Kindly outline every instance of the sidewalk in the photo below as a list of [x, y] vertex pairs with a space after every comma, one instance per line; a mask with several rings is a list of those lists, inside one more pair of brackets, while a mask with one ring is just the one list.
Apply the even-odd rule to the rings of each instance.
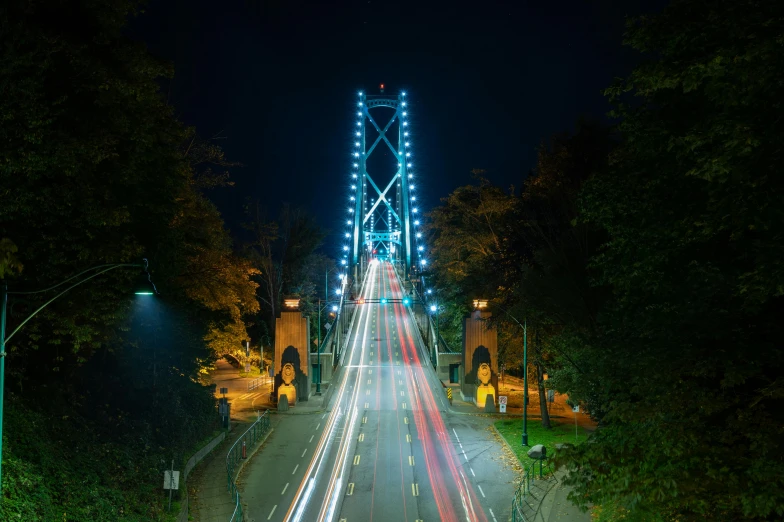
[[235, 508], [235, 503], [228, 491], [227, 483], [226, 457], [229, 450], [234, 443], [246, 430], [249, 423], [232, 423], [232, 428], [226, 439], [213, 450], [196, 469], [189, 478], [187, 487], [189, 491], [189, 520], [200, 522], [227, 522], [231, 517]]
[[555, 473], [559, 483], [545, 495], [540, 504], [538, 516], [535, 520], [543, 522], [590, 522], [592, 517], [590, 511], [583, 513], [573, 504], [567, 498], [571, 488], [562, 483], [563, 473]]

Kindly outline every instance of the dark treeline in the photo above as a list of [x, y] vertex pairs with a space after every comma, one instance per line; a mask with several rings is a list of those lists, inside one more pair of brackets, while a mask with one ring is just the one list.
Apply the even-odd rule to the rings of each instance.
[[581, 402], [600, 424], [590, 442], [563, 453], [577, 502], [602, 505], [607, 520], [780, 520], [784, 515], [784, 278], [784, 177], [782, 170], [784, 75], [784, 2], [678, 0], [658, 15], [630, 21], [625, 42], [641, 53], [638, 68], [605, 91], [613, 107], [611, 128], [582, 121], [572, 133], [555, 136], [539, 152], [537, 165], [518, 192], [492, 186], [479, 172], [477, 184], [457, 189], [431, 214], [435, 250], [433, 272], [443, 295], [452, 302], [454, 325], [476, 297], [493, 298], [507, 367], [522, 366], [519, 330], [501, 309], [529, 323], [531, 377], [540, 380], [543, 368], [553, 377], [547, 384]]
[[[92, 266], [108, 263], [137, 263], [148, 257], [152, 276], [162, 294], [160, 298], [131, 295], [139, 269], [117, 269], [79, 286], [51, 304], [15, 334], [7, 346], [0, 520], [167, 521], [161, 488], [162, 473], [175, 459], [177, 468], [219, 428], [213, 389], [200, 383], [200, 376], [225, 354], [241, 357], [243, 341], [271, 343], [275, 315], [283, 293], [300, 291], [311, 301], [327, 260], [315, 253], [324, 235], [303, 212], [284, 207], [279, 217], [248, 222], [268, 233], [246, 245], [235, 242], [208, 196], [213, 190], [232, 190], [228, 171], [237, 165], [227, 160], [219, 147], [178, 121], [159, 88], [174, 72], [122, 33], [127, 20], [136, 15], [137, 2], [128, 0], [31, 2], [11, 0], [0, 8], [0, 274], [12, 291], [47, 288]], [[8, 333], [53, 294], [9, 298]]]

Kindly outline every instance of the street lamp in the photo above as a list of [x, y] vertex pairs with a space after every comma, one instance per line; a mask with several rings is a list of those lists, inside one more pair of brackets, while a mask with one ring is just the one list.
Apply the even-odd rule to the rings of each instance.
[[[0, 491], [2, 487], [2, 445], [5, 361], [6, 354], [5, 347], [7, 342], [31, 319], [50, 304], [72, 289], [102, 274], [118, 268], [139, 268], [143, 269], [137, 278], [134, 285], [134, 295], [160, 295], [152, 282], [148, 269], [148, 260], [143, 258], [143, 264], [131, 264], [127, 263], [99, 265], [83, 271], [55, 285], [44, 289], [32, 291], [9, 291], [5, 281], [0, 282]], [[38, 308], [28, 316], [7, 336], [5, 335], [7, 318], [7, 303], [9, 295], [31, 295], [49, 292], [69, 283], [72, 283]]]

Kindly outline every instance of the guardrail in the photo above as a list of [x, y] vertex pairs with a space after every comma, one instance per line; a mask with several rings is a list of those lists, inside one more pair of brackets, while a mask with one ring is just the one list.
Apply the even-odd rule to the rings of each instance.
[[438, 353], [460, 353], [460, 351], [451, 348], [440, 334], [433, 320], [433, 316], [428, 310], [428, 301], [419, 292], [415, 285], [412, 284], [411, 281], [404, 278], [399, 266], [395, 263], [394, 268], [399, 280], [406, 294], [412, 297], [410, 308], [422, 338], [427, 348], [431, 358], [431, 362], [435, 368], [438, 364]]
[[272, 378], [267, 375], [262, 375], [262, 376], [255, 378], [249, 382], [248, 381], [247, 388], [248, 392], [252, 391], [266, 384], [271, 383]]
[[549, 460], [534, 460], [528, 466], [524, 467], [523, 474], [514, 496], [512, 508], [512, 522], [526, 522], [534, 520], [539, 507], [538, 505], [547, 491], [546, 485], [549, 485], [555, 478], [550, 467]]
[[227, 488], [229, 492], [235, 500], [235, 509], [229, 522], [238, 522], [242, 521], [242, 508], [239, 491], [234, 480], [234, 472], [236, 464], [241, 460], [247, 458], [247, 451], [267, 433], [271, 427], [269, 410], [267, 410], [235, 441], [228, 453], [226, 458], [227, 480]]

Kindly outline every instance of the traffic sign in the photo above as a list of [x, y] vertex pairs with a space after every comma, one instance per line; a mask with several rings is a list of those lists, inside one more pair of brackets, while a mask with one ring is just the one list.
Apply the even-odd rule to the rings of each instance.
[[576, 405], [572, 407], [572, 411], [576, 413], [577, 413], [581, 410], [580, 409], [579, 405]]
[[164, 483], [163, 488], [168, 489], [177, 490], [179, 486], [179, 478], [180, 472], [176, 471], [164, 470]]
[[507, 396], [500, 396], [498, 397], [499, 401], [499, 404], [503, 405], [507, 405], [508, 401], [508, 400]]

